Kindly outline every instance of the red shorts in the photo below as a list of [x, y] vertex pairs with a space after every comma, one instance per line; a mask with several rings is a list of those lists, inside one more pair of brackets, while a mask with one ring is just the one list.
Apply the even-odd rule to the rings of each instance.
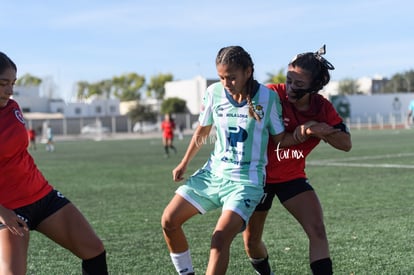
[[169, 139], [173, 139], [174, 135], [173, 133], [164, 133], [163, 136], [164, 138]]

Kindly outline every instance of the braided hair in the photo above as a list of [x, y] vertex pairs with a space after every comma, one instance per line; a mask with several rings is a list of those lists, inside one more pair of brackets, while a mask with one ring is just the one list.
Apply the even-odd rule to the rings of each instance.
[[243, 48], [239, 46], [230, 46], [220, 49], [216, 58], [216, 65], [226, 65], [230, 66], [234, 68], [240, 68], [244, 70], [250, 67], [252, 69], [252, 73], [245, 85], [246, 89], [246, 100], [249, 106], [249, 115], [259, 121], [260, 121], [260, 116], [256, 113], [251, 99], [254, 94], [259, 88], [259, 83], [254, 79], [253, 75], [254, 69], [254, 65], [250, 55]]

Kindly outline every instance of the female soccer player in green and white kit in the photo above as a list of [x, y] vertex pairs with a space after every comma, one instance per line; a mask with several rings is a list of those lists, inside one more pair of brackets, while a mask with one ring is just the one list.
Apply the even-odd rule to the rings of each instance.
[[230, 245], [235, 236], [244, 229], [252, 213], [262, 197], [267, 159], [266, 152], [270, 134], [274, 142], [286, 146], [302, 141], [300, 136], [295, 140], [291, 134], [285, 134], [281, 116], [281, 108], [277, 94], [257, 82], [253, 77], [253, 63], [249, 54], [241, 46], [231, 46], [220, 49], [216, 58], [216, 67], [220, 81], [208, 87], [204, 96], [202, 109], [199, 118], [199, 125], [194, 134], [182, 161], [172, 172], [174, 181], [181, 181], [189, 163], [206, 140], [212, 127], [216, 127], [216, 140], [214, 150], [203, 167], [195, 172], [185, 183], [177, 189], [175, 195], [165, 209], [161, 221], [164, 235], [174, 266], [179, 274], [194, 274], [189, 248], [182, 226], [187, 220], [199, 213], [203, 213], [222, 207], [222, 213], [217, 223], [212, 236], [209, 259], [206, 274], [225, 274], [228, 265]]

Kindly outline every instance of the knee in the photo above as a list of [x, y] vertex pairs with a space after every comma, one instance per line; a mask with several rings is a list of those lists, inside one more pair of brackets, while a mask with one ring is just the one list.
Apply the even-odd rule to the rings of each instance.
[[325, 226], [322, 220], [314, 223], [308, 228], [307, 233], [309, 237], [309, 238], [314, 239], [324, 240], [327, 238], [326, 233]]
[[232, 241], [234, 237], [232, 237], [226, 234], [225, 232], [221, 231], [215, 231], [212, 236], [211, 241], [211, 248], [216, 250], [221, 251], [225, 250], [229, 248]]
[[252, 234], [249, 232], [245, 232], [245, 233], [243, 236], [244, 245], [245, 249], [246, 250], [248, 251], [257, 249], [261, 244], [262, 242], [261, 237], [254, 234]]
[[105, 248], [103, 243], [101, 239], [99, 238], [98, 237], [95, 245], [97, 250], [98, 251], [102, 252], [105, 251]]
[[223, 232], [215, 231], [211, 239], [211, 248], [217, 249], [217, 250], [221, 251], [223, 249], [224, 243], [224, 237], [222, 233]]
[[68, 247], [67, 248], [75, 255], [82, 259], [89, 259], [94, 257], [104, 252], [105, 251], [105, 247], [102, 240], [96, 235], [92, 236], [92, 235], [88, 236], [87, 235], [87, 240], [83, 239], [81, 244], [78, 242], [74, 242]]
[[161, 218], [161, 226], [164, 232], [168, 232], [176, 230], [181, 227], [181, 224], [176, 220], [172, 214], [167, 211], [164, 211]]
[[101, 253], [106, 250], [105, 249], [104, 244], [100, 237], [93, 231], [89, 231], [88, 233], [85, 232], [80, 238], [78, 234], [70, 243], [73, 247], [68, 250], [75, 251], [76, 251], [78, 247], [83, 247], [83, 251], [88, 251], [87, 256], [92, 257]]

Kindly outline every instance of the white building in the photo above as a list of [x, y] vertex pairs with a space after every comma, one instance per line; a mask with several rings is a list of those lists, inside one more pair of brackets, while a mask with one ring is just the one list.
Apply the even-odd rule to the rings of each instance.
[[358, 79], [357, 78], [358, 92], [359, 92], [365, 95], [369, 95], [372, 94], [373, 79], [368, 77], [363, 77]]
[[176, 97], [185, 100], [189, 111], [192, 114], [199, 114], [201, 107], [203, 95], [208, 85], [209, 81], [204, 78], [200, 76], [198, 76], [193, 79], [189, 80], [185, 80], [173, 81], [165, 83], [165, 99]]
[[20, 86], [15, 86], [13, 92], [13, 97], [18, 103], [23, 112], [42, 112], [49, 113], [50, 111], [49, 103], [49, 99], [40, 96], [39, 87], [33, 86], [26, 87]]
[[339, 82], [335, 81], [331, 81], [318, 93], [320, 94], [327, 98], [331, 98], [330, 97], [338, 94], [339, 92]]
[[120, 116], [120, 103], [119, 99], [102, 99], [97, 97], [93, 97], [83, 102], [75, 102], [67, 103], [60, 99], [53, 99], [40, 96], [39, 87], [35, 87], [15, 86], [13, 98], [18, 102], [21, 108], [24, 113], [61, 113], [65, 118], [87, 117]]
[[119, 99], [109, 99], [91, 98], [84, 102], [75, 102], [67, 103], [60, 101], [50, 100], [50, 106], [51, 112], [56, 112], [63, 113], [65, 117], [69, 118], [74, 117], [94, 117], [111, 116], [115, 116], [120, 115], [120, 103]]
[[[363, 77], [356, 80], [356, 84], [358, 85], [358, 93], [364, 94], [365, 95], [369, 95], [373, 93], [373, 79], [367, 77]], [[339, 93], [339, 81], [330, 81], [319, 93], [327, 98], [338, 95]]]

